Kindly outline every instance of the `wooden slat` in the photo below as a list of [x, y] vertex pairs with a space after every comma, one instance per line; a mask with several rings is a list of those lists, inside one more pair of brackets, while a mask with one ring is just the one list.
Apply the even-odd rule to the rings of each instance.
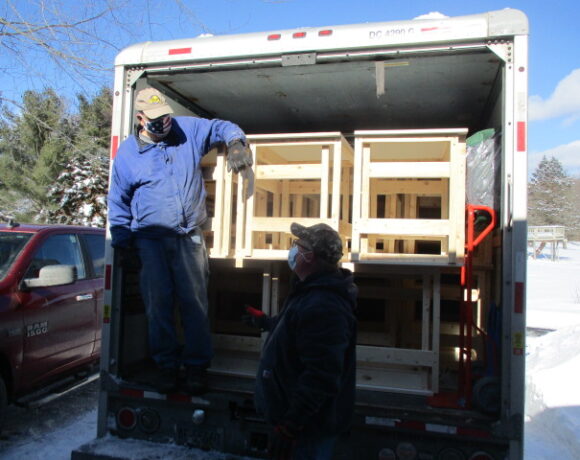
[[378, 347], [357, 345], [357, 361], [367, 363], [399, 364], [403, 365], [432, 367], [434, 363], [434, 353], [430, 351], [407, 349], [384, 347]]
[[359, 232], [365, 234], [378, 234], [382, 235], [416, 237], [422, 236], [427, 237], [443, 237], [449, 234], [450, 224], [448, 220], [420, 219], [403, 219], [399, 218], [395, 219], [366, 219], [362, 218], [357, 223]]
[[437, 178], [448, 178], [450, 175], [450, 162], [372, 162], [372, 166], [369, 171], [369, 177], [374, 178], [422, 178], [426, 179]]
[[307, 179], [320, 179], [322, 169], [320, 164], [289, 164], [285, 165], [261, 165], [255, 167], [255, 176], [257, 180], [270, 179], [298, 179], [302, 180]]
[[331, 219], [311, 218], [285, 217], [274, 218], [272, 217], [253, 217], [252, 231], [257, 232], [285, 232], [290, 234], [290, 227], [293, 222], [299, 223], [305, 226], [310, 226], [319, 223], [325, 223], [329, 225], [332, 223]]

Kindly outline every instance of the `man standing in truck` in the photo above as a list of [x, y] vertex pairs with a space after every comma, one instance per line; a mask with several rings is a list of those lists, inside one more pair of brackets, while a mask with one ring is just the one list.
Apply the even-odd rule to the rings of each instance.
[[[212, 347], [207, 317], [208, 303], [207, 295], [208, 263], [202, 228], [207, 218], [205, 199], [206, 193], [200, 166], [201, 158], [217, 143], [227, 143], [228, 171], [239, 172], [252, 165], [251, 153], [245, 143], [245, 133], [236, 125], [227, 121], [188, 117], [172, 117], [173, 111], [162, 93], [152, 88], [145, 88], [137, 93], [135, 101], [137, 124], [136, 133], [128, 137], [120, 146], [113, 165], [108, 203], [112, 244], [122, 256], [129, 248], [135, 248], [141, 262], [140, 285], [148, 319], [148, 333], [150, 353], [159, 370], [155, 385], [160, 392], [168, 392], [176, 390], [180, 366], [185, 365], [186, 376], [183, 388], [191, 394], [200, 394], [206, 390], [206, 370], [212, 358]], [[174, 306], [179, 305], [185, 340], [183, 347], [179, 344], [175, 328]]]
[[316, 224], [308, 228], [293, 222], [290, 232], [298, 237], [288, 254], [288, 263], [295, 275], [291, 290], [279, 315], [270, 317], [248, 306], [246, 321], [270, 332], [263, 349], [256, 382], [256, 407], [273, 427], [269, 449], [271, 459], [330, 459], [338, 436], [349, 429], [354, 406], [355, 389], [356, 305], [357, 290], [351, 271], [337, 267], [342, 255], [342, 244], [338, 233], [326, 224]]

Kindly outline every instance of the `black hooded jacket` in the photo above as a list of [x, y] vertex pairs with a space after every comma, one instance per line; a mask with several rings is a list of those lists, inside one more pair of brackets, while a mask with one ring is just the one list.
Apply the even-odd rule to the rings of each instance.
[[270, 424], [275, 424], [288, 420], [304, 428], [304, 433], [310, 435], [328, 435], [339, 434], [349, 429], [354, 406], [355, 378], [356, 321], [355, 316], [357, 290], [350, 271], [342, 269], [337, 271], [317, 273], [295, 283], [285, 303], [282, 312], [271, 320], [271, 330], [263, 348], [256, 383], [256, 406]]

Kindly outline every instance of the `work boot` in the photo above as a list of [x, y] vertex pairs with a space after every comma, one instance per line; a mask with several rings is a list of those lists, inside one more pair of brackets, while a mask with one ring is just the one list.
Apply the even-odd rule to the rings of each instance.
[[186, 378], [184, 383], [183, 388], [188, 394], [195, 395], [199, 395], [205, 393], [207, 390], [207, 372], [204, 367], [196, 366], [190, 366], [186, 368]]
[[154, 387], [161, 393], [169, 393], [174, 391], [177, 389], [178, 369], [169, 367], [170, 368], [159, 368], [156, 376], [153, 382]]

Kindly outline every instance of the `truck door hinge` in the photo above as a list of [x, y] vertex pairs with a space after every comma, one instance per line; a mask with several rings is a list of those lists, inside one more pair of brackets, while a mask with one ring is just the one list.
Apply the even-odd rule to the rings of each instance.
[[300, 54], [292, 54], [282, 55], [281, 62], [282, 66], [290, 66], [311, 65], [316, 64], [316, 53], [302, 53]]
[[513, 43], [505, 40], [494, 40], [488, 42], [487, 46], [494, 54], [507, 63], [513, 62]]

